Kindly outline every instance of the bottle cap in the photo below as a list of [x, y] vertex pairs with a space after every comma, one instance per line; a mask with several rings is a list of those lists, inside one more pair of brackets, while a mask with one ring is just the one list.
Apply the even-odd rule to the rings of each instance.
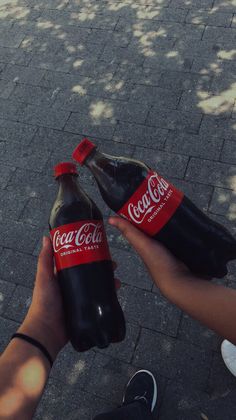
[[81, 165], [83, 165], [86, 159], [90, 154], [95, 147], [96, 149], [96, 145], [86, 138], [84, 138], [79, 144], [73, 152], [72, 157]]
[[64, 174], [78, 174], [77, 169], [75, 164], [70, 162], [62, 162], [58, 164], [54, 167], [54, 175], [56, 178]]

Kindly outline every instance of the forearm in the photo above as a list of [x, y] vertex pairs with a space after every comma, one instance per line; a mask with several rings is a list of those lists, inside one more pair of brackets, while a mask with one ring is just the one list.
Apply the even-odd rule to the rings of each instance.
[[[32, 418], [42, 394], [50, 371], [50, 365], [47, 359], [38, 348], [18, 338], [14, 338], [9, 344], [0, 359], [0, 418], [8, 420], [18, 419], [25, 420], [33, 419]], [[37, 333], [37, 327], [31, 324], [31, 329], [34, 329], [34, 334], [30, 334], [30, 329], [26, 321], [19, 329], [20, 332], [30, 335], [39, 340], [40, 336], [42, 336], [42, 332]]]
[[236, 318], [236, 292], [235, 290], [211, 283], [195, 277], [190, 274], [186, 274], [176, 278], [163, 280], [161, 284], [161, 290], [165, 297], [185, 312], [223, 337], [236, 344], [236, 326], [235, 322]]

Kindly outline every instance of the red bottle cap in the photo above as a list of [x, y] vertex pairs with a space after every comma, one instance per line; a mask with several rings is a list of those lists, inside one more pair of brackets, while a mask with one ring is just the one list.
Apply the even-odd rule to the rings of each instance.
[[61, 175], [66, 174], [78, 174], [77, 169], [75, 164], [70, 162], [62, 162], [58, 164], [54, 167], [54, 175], [56, 178]]
[[81, 165], [83, 165], [86, 159], [90, 154], [95, 147], [96, 149], [96, 145], [86, 138], [84, 138], [79, 144], [73, 152], [72, 156], [74, 160], [75, 160]]

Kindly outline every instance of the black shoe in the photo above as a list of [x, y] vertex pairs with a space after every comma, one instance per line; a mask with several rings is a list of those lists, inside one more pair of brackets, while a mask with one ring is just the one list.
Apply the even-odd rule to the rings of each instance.
[[140, 370], [135, 373], [128, 383], [123, 397], [123, 401], [122, 405], [126, 405], [133, 402], [138, 401], [145, 404], [150, 411], [153, 412], [155, 408], [157, 401], [157, 384], [155, 379], [152, 373], [146, 370]]

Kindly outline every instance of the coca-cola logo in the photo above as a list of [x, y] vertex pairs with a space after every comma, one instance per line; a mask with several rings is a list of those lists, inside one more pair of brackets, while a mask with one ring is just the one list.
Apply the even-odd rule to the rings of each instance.
[[147, 184], [147, 188], [145, 192], [142, 196], [136, 203], [131, 202], [128, 206], [128, 213], [132, 221], [137, 224], [141, 224], [148, 214], [150, 214], [157, 204], [163, 199], [166, 194], [168, 190], [169, 186], [168, 182], [163, 179], [163, 178], [158, 176], [158, 174], [153, 174], [148, 180]]
[[62, 250], [67, 249], [78, 247], [85, 246], [100, 244], [103, 239], [103, 227], [102, 223], [85, 223], [76, 230], [71, 230], [67, 232], [61, 233], [59, 228], [54, 232], [52, 240], [54, 252], [57, 253]]

